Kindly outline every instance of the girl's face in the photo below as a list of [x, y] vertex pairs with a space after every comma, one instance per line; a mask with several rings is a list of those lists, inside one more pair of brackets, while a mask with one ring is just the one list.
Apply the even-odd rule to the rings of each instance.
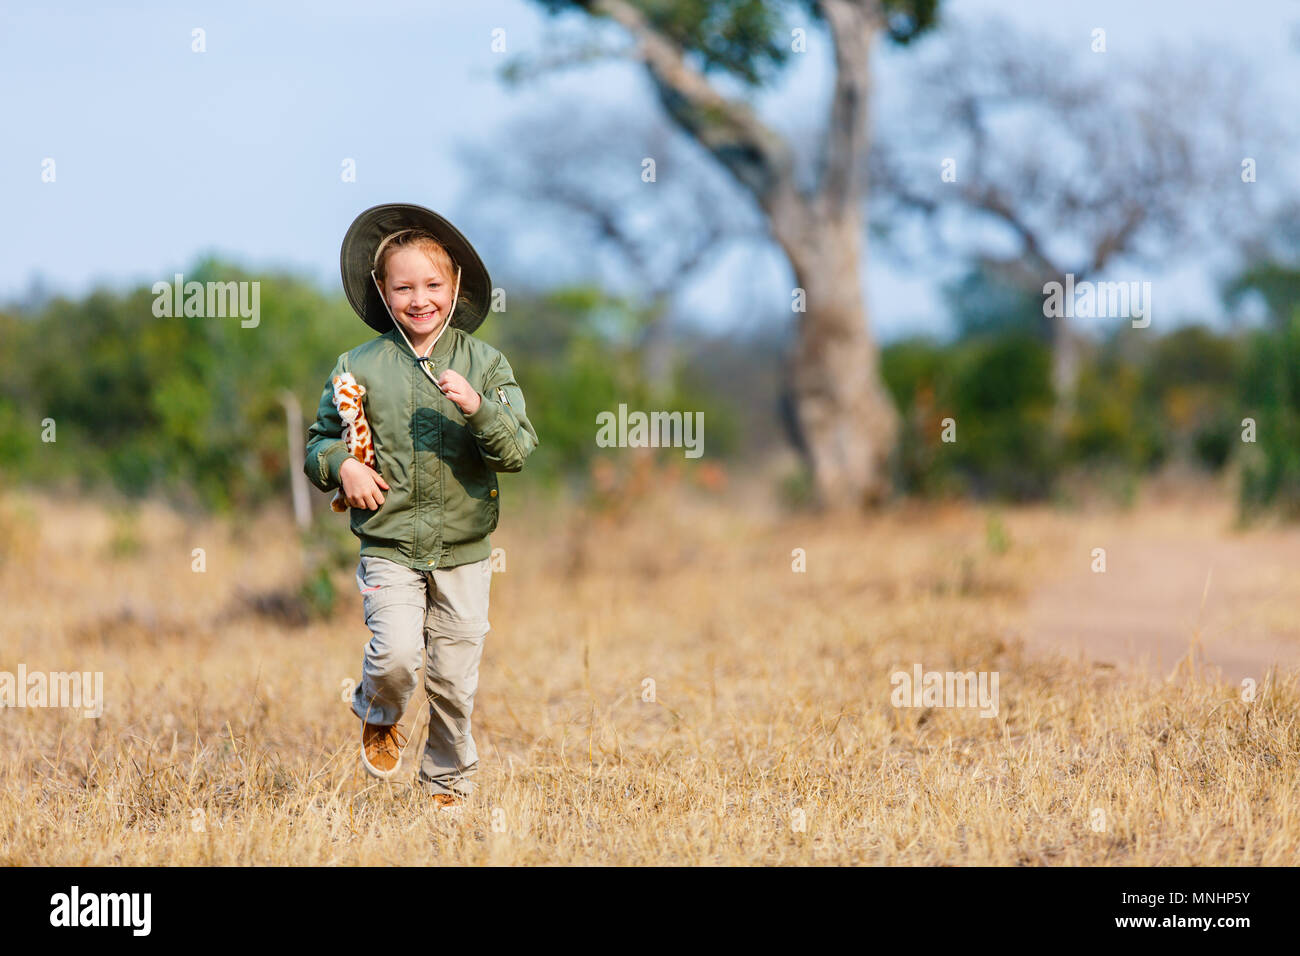
[[395, 250], [387, 255], [387, 270], [383, 285], [385, 297], [396, 321], [403, 327], [415, 348], [420, 351], [441, 329], [452, 306], [455, 276], [447, 277], [437, 268], [426, 254], [414, 247], [403, 247]]

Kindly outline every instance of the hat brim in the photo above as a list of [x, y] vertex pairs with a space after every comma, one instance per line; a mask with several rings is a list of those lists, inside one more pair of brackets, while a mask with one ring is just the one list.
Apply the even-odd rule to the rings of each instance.
[[393, 328], [393, 321], [371, 277], [374, 253], [385, 237], [401, 229], [416, 228], [427, 230], [445, 247], [461, 270], [459, 295], [451, 320], [451, 326], [472, 333], [483, 323], [490, 304], [491, 282], [487, 269], [469, 240], [454, 226], [436, 212], [414, 204], [395, 203], [374, 206], [361, 213], [347, 230], [341, 246], [340, 261], [343, 286], [349, 303], [366, 324], [382, 334]]

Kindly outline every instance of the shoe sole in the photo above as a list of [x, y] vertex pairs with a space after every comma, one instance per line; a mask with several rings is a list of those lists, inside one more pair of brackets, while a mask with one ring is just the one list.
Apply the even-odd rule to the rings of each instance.
[[397, 762], [390, 771], [382, 771], [372, 765], [369, 761], [366, 754], [366, 750], [363, 742], [361, 748], [361, 757], [363, 766], [367, 773], [374, 777], [381, 779], [388, 779], [397, 774], [401, 768], [402, 762], [402, 758], [400, 754]]
[[387, 772], [381, 771], [374, 767], [367, 759], [363, 749], [362, 756], [363, 767], [368, 774], [379, 779], [388, 779], [397, 774], [401, 767], [401, 760], [396, 764], [392, 770]]

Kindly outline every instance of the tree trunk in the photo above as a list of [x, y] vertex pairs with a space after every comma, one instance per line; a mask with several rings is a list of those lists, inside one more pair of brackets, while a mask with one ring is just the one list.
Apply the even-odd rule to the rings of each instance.
[[642, 373], [652, 401], [657, 407], [670, 398], [673, 384], [673, 344], [670, 326], [671, 318], [670, 305], [666, 295], [660, 293], [655, 295], [649, 307], [649, 313], [641, 344]]
[[639, 6], [626, 0], [594, 0], [591, 9], [620, 23], [638, 39], [637, 54], [646, 64], [667, 113], [751, 192], [768, 217], [773, 235], [789, 256], [798, 286], [805, 291], [805, 310], [800, 317], [790, 385], [805, 456], [812, 471], [818, 503], [828, 509], [857, 509], [880, 501], [890, 489], [888, 459], [897, 430], [897, 413], [880, 379], [877, 348], [869, 332], [859, 273], [864, 226], [861, 210], [865, 187], [861, 171], [870, 146], [871, 45], [886, 23], [881, 0], [820, 0], [818, 8], [829, 24], [836, 69], [816, 189], [809, 193], [796, 181], [794, 152], [788, 140], [761, 122], [747, 101], [724, 97], [686, 57], [678, 40], [655, 28]]
[[1069, 319], [1062, 315], [1050, 318], [1051, 326], [1050, 330], [1052, 383], [1055, 396], [1052, 421], [1053, 431], [1058, 437], [1063, 435], [1074, 411], [1079, 372], [1080, 344]]
[[305, 530], [311, 525], [310, 493], [304, 469], [305, 437], [306, 433], [303, 426], [301, 405], [294, 393], [288, 390], [283, 390], [280, 395], [280, 400], [285, 409], [288, 440], [288, 449], [290, 468], [291, 499], [296, 522], [299, 528]]
[[889, 459], [898, 431], [898, 414], [879, 373], [879, 350], [869, 330], [859, 274], [861, 225], [854, 214], [834, 218], [813, 217], [800, 247], [789, 249], [799, 287], [806, 292], [806, 312], [800, 316], [792, 364], [792, 389], [797, 423], [801, 433], [802, 452], [812, 472], [818, 503], [827, 510], [858, 509], [880, 503], [891, 490]]

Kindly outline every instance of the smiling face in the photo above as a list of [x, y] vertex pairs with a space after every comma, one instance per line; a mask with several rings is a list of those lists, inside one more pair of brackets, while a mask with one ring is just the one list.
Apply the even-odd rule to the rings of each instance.
[[396, 248], [385, 255], [385, 267], [380, 286], [396, 321], [402, 326], [416, 351], [421, 355], [441, 330], [451, 309], [455, 290], [455, 275], [446, 275], [425, 252], [414, 246]]

